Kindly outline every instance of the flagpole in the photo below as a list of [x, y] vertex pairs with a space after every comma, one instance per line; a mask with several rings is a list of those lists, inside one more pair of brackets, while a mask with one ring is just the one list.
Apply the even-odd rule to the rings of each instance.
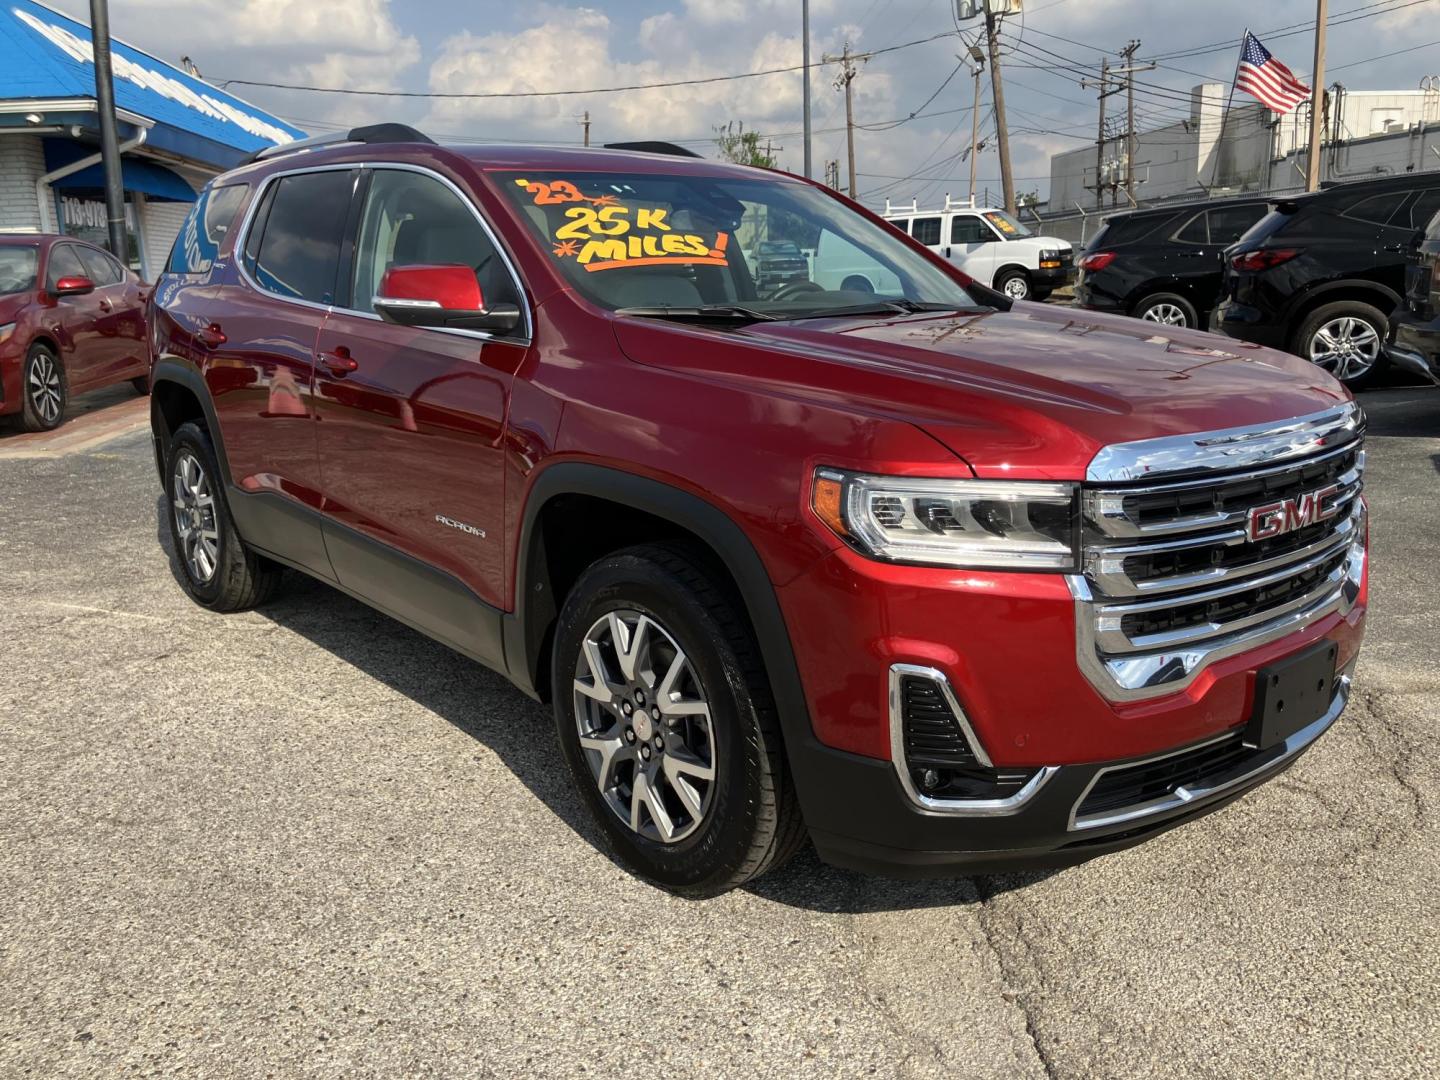
[[1318, 191], [1320, 180], [1320, 157], [1323, 134], [1324, 112], [1324, 73], [1326, 58], [1326, 37], [1328, 17], [1328, 0], [1318, 0], [1311, 104], [1312, 108], [1310, 140], [1307, 164], [1307, 191]]
[[1211, 189], [1215, 187], [1218, 176], [1219, 166], [1224, 147], [1224, 140], [1239, 73], [1239, 68], [1245, 54], [1245, 45], [1248, 40], [1250, 32], [1247, 26], [1245, 33], [1242, 37], [1242, 46], [1232, 76], [1229, 93], [1224, 111], [1222, 115], [1222, 126], [1216, 149], [1210, 184], [1206, 188], [1207, 197]]

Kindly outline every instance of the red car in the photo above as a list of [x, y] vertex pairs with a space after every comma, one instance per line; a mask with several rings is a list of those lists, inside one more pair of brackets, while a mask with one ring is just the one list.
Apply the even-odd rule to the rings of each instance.
[[62, 424], [70, 398], [129, 379], [142, 394], [147, 391], [149, 359], [144, 325], [146, 296], [141, 280], [104, 250], [84, 242], [57, 235], [0, 235], [0, 416], [18, 414], [27, 431], [51, 430]]
[[[1339, 382], [1298, 358], [1188, 330], [1015, 301], [978, 284], [843, 196], [800, 178], [667, 153], [498, 146], [447, 148], [388, 124], [289, 147], [216, 179], [202, 196], [152, 299], [153, 432], [171, 538], [190, 595], [215, 611], [263, 603], [289, 567], [322, 579], [499, 672], [553, 709], [561, 755], [601, 834], [638, 874], [686, 895], [714, 895], [773, 867], [809, 837], [826, 861], [866, 870], [926, 874], [1065, 865], [1129, 846], [1211, 811], [1290, 766], [1342, 713], [1361, 642], [1367, 599], [1363, 416]], [[742, 254], [779, 235], [830, 260], [809, 275], [758, 288]], [[871, 289], [834, 286], [862, 273]]]

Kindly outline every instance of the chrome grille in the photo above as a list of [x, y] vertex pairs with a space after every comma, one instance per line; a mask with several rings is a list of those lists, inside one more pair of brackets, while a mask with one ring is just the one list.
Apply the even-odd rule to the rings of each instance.
[[[1297, 434], [1304, 420], [1274, 430], [1285, 433], [1287, 450], [1280, 461], [1245, 461], [1246, 439], [1258, 446], [1272, 446], [1274, 433], [1248, 429], [1230, 470], [1221, 461], [1205, 476], [1178, 474], [1167, 480], [1145, 471], [1145, 479], [1087, 485], [1084, 496], [1085, 542], [1083, 573], [1070, 580], [1077, 602], [1077, 636], [1081, 663], [1097, 688], [1115, 700], [1149, 697], [1183, 688], [1210, 662], [1281, 636], [1333, 610], [1348, 609], [1357, 590], [1364, 559], [1363, 430], [1354, 406], [1342, 414], [1350, 423], [1337, 423], [1336, 414], [1325, 414], [1324, 435], [1308, 446]], [[1305, 522], [1279, 535], [1252, 540], [1248, 523], [1252, 512], [1325, 490], [1322, 520]], [[1196, 447], [1226, 442], [1227, 434], [1189, 437]], [[1184, 455], [1170, 445], [1164, 457], [1183, 465]], [[1127, 460], [1125, 477], [1137, 474], [1138, 453]]]

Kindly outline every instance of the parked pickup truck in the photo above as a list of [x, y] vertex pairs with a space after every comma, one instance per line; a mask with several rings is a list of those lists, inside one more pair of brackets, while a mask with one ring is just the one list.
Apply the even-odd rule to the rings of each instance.
[[[712, 895], [763, 874], [809, 839], [829, 863], [885, 873], [973, 873], [1070, 864], [1129, 846], [1211, 811], [1290, 766], [1342, 713], [1360, 645], [1367, 602], [1363, 416], [1333, 377], [1297, 357], [1133, 319], [1014, 303], [839, 194], [799, 178], [665, 153], [518, 146], [440, 147], [412, 129], [386, 124], [270, 150], [205, 188], [151, 302], [154, 447], [164, 491], [165, 538], [189, 595], [215, 612], [264, 604], [291, 569], [317, 577], [493, 669], [553, 711], [559, 755], [600, 834], [637, 874], [687, 896]], [[848, 249], [875, 291], [797, 280], [757, 289], [738, 241], [769, 221]], [[509, 723], [533, 723], [518, 694]]]

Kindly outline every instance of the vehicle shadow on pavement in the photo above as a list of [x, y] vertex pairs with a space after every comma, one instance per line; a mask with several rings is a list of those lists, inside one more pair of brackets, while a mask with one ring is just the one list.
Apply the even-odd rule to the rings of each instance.
[[[493, 751], [520, 782], [579, 837], [620, 866], [574, 790], [554, 738], [550, 710], [521, 694], [507, 679], [331, 587], [298, 572], [290, 572], [279, 595], [255, 612], [305, 639], [421, 706]], [[808, 845], [788, 863], [745, 888], [754, 896], [777, 904], [824, 913], [862, 913], [975, 904], [1002, 893], [1040, 882], [1054, 872], [974, 878], [896, 881], [838, 869], [821, 862], [813, 848]], [[184, 587], [183, 572], [171, 539], [165, 496], [156, 501], [157, 536], [178, 586]]]

